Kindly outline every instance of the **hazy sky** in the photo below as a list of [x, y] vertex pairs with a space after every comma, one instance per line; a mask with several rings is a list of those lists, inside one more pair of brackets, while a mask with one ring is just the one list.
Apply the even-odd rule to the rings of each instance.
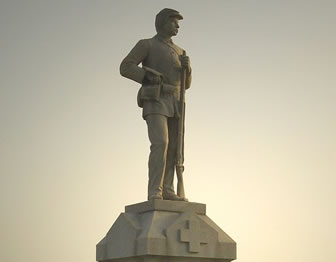
[[0, 156], [0, 236], [0, 261], [13, 262], [23, 261], [28, 262], [95, 261], [95, 245], [105, 234], [126, 205], [146, 201], [147, 165], [149, 149], [146, 127], [136, 103], [138, 84], [121, 77], [119, 73], [119, 63], [139, 39], [152, 37], [155, 33], [154, 17], [164, 7], [176, 8], [184, 15], [179, 34], [173, 41], [187, 50], [193, 70], [193, 84], [187, 95], [185, 170], [186, 193], [190, 200], [207, 204], [207, 215], [238, 243], [238, 262], [297, 262], [336, 261], [335, 245], [336, 241], [336, 83], [335, 79], [336, 57], [336, 2], [332, 0], [264, 0], [180, 1], [44, 0], [0, 0]]

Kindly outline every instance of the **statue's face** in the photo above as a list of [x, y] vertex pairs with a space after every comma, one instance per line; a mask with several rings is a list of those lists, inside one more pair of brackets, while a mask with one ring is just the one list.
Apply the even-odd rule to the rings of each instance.
[[172, 17], [168, 19], [168, 20], [163, 27], [163, 30], [166, 35], [171, 37], [172, 36], [176, 36], [178, 32], [179, 24], [178, 25], [179, 21], [177, 18]]

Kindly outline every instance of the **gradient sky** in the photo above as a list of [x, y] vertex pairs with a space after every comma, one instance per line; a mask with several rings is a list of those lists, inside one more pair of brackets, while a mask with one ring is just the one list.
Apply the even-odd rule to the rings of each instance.
[[335, 245], [336, 241], [336, 83], [335, 79], [336, 57], [336, 2], [332, 0], [290, 0], [154, 1], [70, 0], [38, 1], [0, 0], [0, 156], [0, 235], [0, 261], [13, 262], [23, 261], [28, 262], [95, 261], [95, 245], [106, 233], [126, 205], [146, 201], [148, 145], [146, 125], [136, 104], [138, 84], [119, 76], [119, 63], [139, 39], [148, 38], [154, 35], [154, 16], [164, 7], [176, 8], [184, 15], [179, 34], [173, 41], [187, 50], [193, 70], [193, 84], [187, 95], [185, 169], [186, 194], [190, 200], [207, 204], [207, 215], [213, 220], [238, 243], [238, 262], [297, 262], [336, 261]]

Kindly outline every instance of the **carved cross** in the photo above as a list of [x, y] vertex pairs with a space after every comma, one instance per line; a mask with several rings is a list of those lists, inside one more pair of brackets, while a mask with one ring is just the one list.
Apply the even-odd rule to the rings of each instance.
[[205, 231], [201, 231], [200, 226], [200, 222], [196, 220], [188, 220], [188, 229], [180, 229], [180, 241], [183, 242], [188, 242], [189, 244], [189, 252], [194, 253], [196, 253], [200, 252], [200, 248], [201, 244], [207, 244], [208, 242], [207, 236]]

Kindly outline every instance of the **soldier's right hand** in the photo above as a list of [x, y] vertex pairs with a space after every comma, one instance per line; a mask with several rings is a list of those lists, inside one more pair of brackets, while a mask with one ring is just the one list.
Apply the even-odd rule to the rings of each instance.
[[147, 71], [145, 75], [144, 82], [144, 83], [149, 84], [160, 84], [161, 82], [161, 77], [156, 75], [152, 73]]

